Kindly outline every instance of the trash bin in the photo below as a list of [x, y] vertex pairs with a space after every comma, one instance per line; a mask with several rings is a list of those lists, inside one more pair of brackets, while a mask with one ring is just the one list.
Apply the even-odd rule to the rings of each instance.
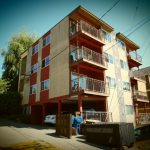
[[87, 124], [86, 127], [86, 140], [89, 142], [101, 145], [106, 145], [114, 147], [118, 147], [119, 148], [123, 146], [129, 146], [133, 145], [135, 140], [134, 133], [134, 128], [133, 123], [106, 123], [104, 124]]

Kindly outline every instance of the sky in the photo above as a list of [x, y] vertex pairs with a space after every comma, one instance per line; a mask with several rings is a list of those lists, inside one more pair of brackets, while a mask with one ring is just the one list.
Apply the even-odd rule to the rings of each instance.
[[[8, 42], [13, 35], [18, 33], [23, 30], [27, 30], [29, 33], [34, 34], [40, 37], [50, 29], [57, 23], [66, 16], [73, 10], [80, 5], [81, 5], [87, 9], [96, 16], [100, 18], [104, 13], [112, 7], [117, 0], [0, 0], [0, 54], [3, 48], [7, 49]], [[126, 35], [131, 32], [130, 28], [134, 26], [139, 22], [143, 21], [145, 17], [150, 17], [150, 0], [120, 0], [118, 4], [101, 19], [106, 22], [114, 28], [116, 33], [119, 32], [123, 33]], [[137, 52], [142, 56], [143, 64], [140, 68], [150, 66], [150, 36], [149, 38], [150, 30], [150, 21], [141, 27], [128, 37], [141, 47]], [[4, 57], [0, 56], [0, 77], [2, 74], [2, 70], [3, 58]]]

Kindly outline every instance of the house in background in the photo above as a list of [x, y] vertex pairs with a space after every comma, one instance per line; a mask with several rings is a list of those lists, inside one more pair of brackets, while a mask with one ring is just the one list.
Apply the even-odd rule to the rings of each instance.
[[136, 116], [138, 122], [141, 123], [150, 123], [150, 67], [146, 67], [138, 70], [134, 70], [132, 73], [132, 80], [131, 85], [134, 85], [132, 86], [133, 94], [133, 99], [135, 104]]
[[96, 111], [100, 111], [104, 121], [123, 122], [131, 122], [135, 123], [135, 118], [134, 103], [132, 95], [132, 80], [129, 75], [130, 70], [134, 67], [139, 67], [142, 63], [140, 57], [137, 53], [139, 46], [122, 34], [121, 33], [115, 34], [114, 29], [105, 22], [97, 17], [81, 6], [79, 6], [67, 16], [63, 19], [45, 34], [26, 51], [22, 54], [21, 59], [19, 82], [19, 92], [21, 92], [23, 96], [22, 104], [24, 108], [24, 113], [31, 114], [32, 122], [35, 123], [42, 123], [45, 115], [50, 114], [55, 114], [63, 112], [73, 113], [78, 110], [82, 114], [83, 111], [93, 109]]

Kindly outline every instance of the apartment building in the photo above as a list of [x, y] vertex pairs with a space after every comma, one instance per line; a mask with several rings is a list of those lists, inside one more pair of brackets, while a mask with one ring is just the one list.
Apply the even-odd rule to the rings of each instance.
[[[21, 55], [21, 60], [19, 82], [19, 90], [23, 96], [23, 100], [22, 104], [26, 113], [31, 113], [32, 121], [34, 123], [41, 123], [45, 115], [50, 114], [57, 114], [66, 111], [71, 113], [78, 111], [82, 114], [83, 111], [93, 109], [96, 111], [100, 111], [103, 115], [107, 116], [104, 120], [107, 121], [113, 120], [113, 122], [131, 122], [135, 123], [135, 114], [131, 86], [131, 79], [128, 72], [134, 67], [139, 67], [142, 63], [137, 51], [140, 47], [121, 33], [116, 34], [113, 28], [105, 22], [97, 17], [81, 6], [79, 6], [67, 16], [63, 19], [45, 34], [37, 41], [25, 52]], [[107, 114], [112, 115], [108, 117]]]
[[136, 70], [132, 70], [132, 74], [130, 74], [132, 80], [131, 84], [132, 86], [133, 98], [135, 109], [136, 115], [136, 119], [137, 123], [150, 123], [150, 67], [145, 67], [147, 68], [144, 68]]

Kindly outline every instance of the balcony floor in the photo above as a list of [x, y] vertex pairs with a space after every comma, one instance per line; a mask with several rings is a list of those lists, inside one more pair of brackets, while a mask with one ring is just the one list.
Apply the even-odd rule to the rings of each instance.
[[99, 39], [93, 36], [82, 30], [83, 31], [79, 31], [70, 37], [70, 40], [73, 40], [75, 38], [81, 37], [89, 41], [94, 43], [99, 46], [103, 46], [105, 43]]
[[86, 66], [94, 69], [107, 70], [107, 67], [101, 64], [88, 60], [83, 58], [84, 59], [77, 60], [77, 61], [72, 63], [71, 66], [74, 66], [78, 64], [81, 66], [85, 66], [84, 67]]

